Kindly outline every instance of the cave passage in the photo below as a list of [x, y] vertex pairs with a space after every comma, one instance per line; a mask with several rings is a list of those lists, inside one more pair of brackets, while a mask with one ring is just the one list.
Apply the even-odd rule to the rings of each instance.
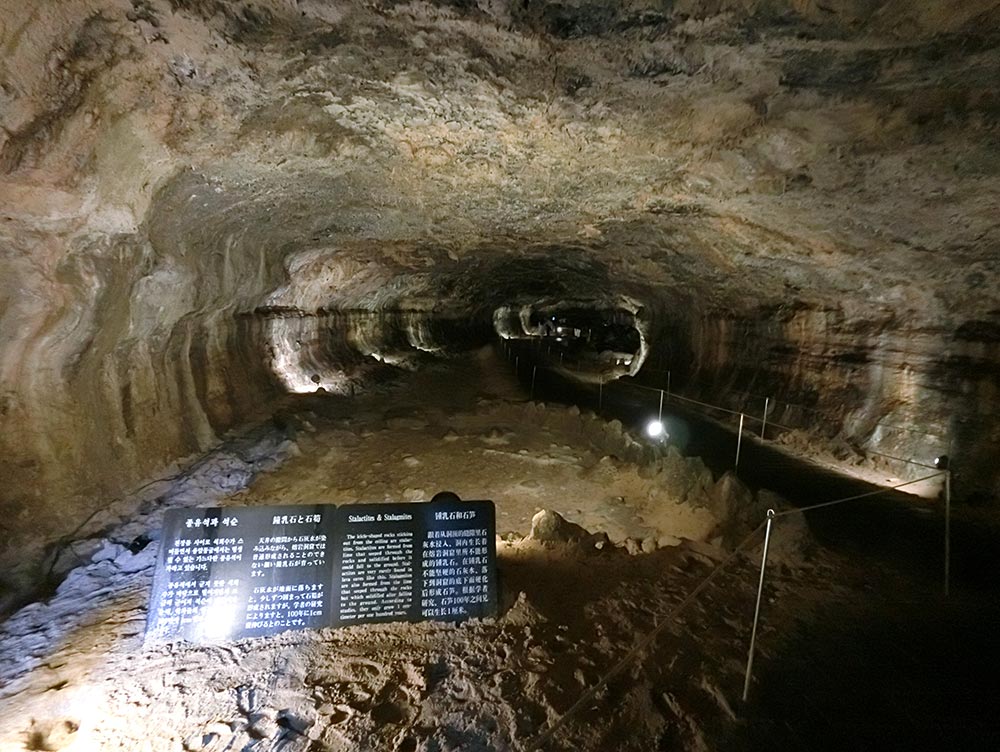
[[[751, 443], [746, 448], [747, 488], [728, 474], [733, 433], [695, 412], [668, 406], [664, 418], [671, 426], [686, 424], [689, 442], [683, 455], [672, 442], [651, 441], [638, 430], [656, 409], [655, 401], [637, 401], [626, 384], [606, 383], [599, 405], [594, 385], [550, 362], [531, 400], [527, 366], [549, 355], [531, 339], [516, 345], [525, 361], [517, 379], [502, 337], [485, 346], [461, 337], [452, 357], [428, 356], [416, 368], [379, 364], [390, 372], [356, 393], [295, 392], [260, 429], [214, 452], [107, 529], [73, 543], [81, 557], [93, 545], [89, 565], [77, 562], [54, 596], [7, 619], [0, 659], [8, 679], [0, 698], [13, 712], [7, 727], [48, 740], [85, 739], [110, 749], [175, 732], [221, 744], [294, 743], [295, 733], [266, 723], [282, 718], [321, 739], [358, 738], [378, 746], [408, 739], [457, 738], [499, 746], [524, 742], [544, 727], [547, 712], [561, 712], [720, 562], [727, 542], [747, 533], [768, 504], [801, 504], [857, 491], [859, 483]], [[902, 496], [891, 496], [776, 530], [760, 657], [750, 705], [737, 705], [756, 576], [753, 558], [738, 561], [726, 582], [706, 592], [701, 606], [656, 642], [650, 660], [636, 665], [638, 681], [612, 684], [598, 706], [607, 726], [582, 717], [562, 737], [577, 744], [602, 744], [642, 718], [654, 729], [630, 736], [638, 745], [675, 737], [674, 723], [698, 723], [699, 735], [732, 749], [765, 750], [777, 742], [820, 750], [892, 737], [915, 749], [931, 749], [951, 739], [970, 742], [995, 728], [987, 713], [996, 663], [983, 618], [998, 614], [990, 574], [1000, 562], [993, 532], [974, 516], [956, 516], [953, 598], [940, 597], [939, 517]], [[426, 499], [445, 488], [467, 498], [493, 497], [497, 504], [502, 602], [499, 620], [456, 626], [387, 625], [287, 634], [228, 645], [139, 647], [160, 510], [176, 505], [243, 505]], [[476, 717], [524, 717], [521, 727], [464, 726], [472, 691], [491, 705]], [[343, 328], [337, 341], [386, 342], [356, 333], [371, 330], [372, 316], [351, 313], [330, 318]], [[379, 331], [403, 351], [407, 337], [387, 337], [400, 321], [395, 315], [379, 318]], [[955, 708], [932, 722], [913, 722], [914, 708]], [[671, 686], [674, 704], [648, 709], [644, 698]], [[928, 682], [927, 671], [947, 667], [952, 682]], [[554, 530], [536, 523], [540, 508], [557, 520]], [[58, 706], [51, 703], [52, 681], [60, 682]], [[252, 689], [261, 707], [241, 704]], [[705, 686], [712, 686], [716, 704], [705, 704]], [[220, 650], [232, 656], [220, 667]]]
[[570, 306], [564, 304], [555, 306], [525, 306], [516, 312], [504, 305], [493, 312], [494, 330], [505, 340], [533, 342], [539, 350], [543, 349], [550, 358], [556, 359], [565, 373], [572, 373], [577, 379], [589, 381], [611, 379], [637, 373], [645, 359], [648, 347], [643, 332], [648, 329], [648, 322], [639, 319], [634, 312], [623, 310], [607, 310], [596, 307]]
[[[996, 624], [1000, 489], [1000, 6], [997, 1], [741, 0], [68, 0], [0, 3], [0, 749], [78, 752], [520, 751], [576, 706], [545, 749], [587, 752], [985, 747], [999, 737]], [[231, 643], [145, 645], [142, 636], [167, 509], [427, 500], [440, 490], [496, 502], [501, 605], [496, 618], [297, 631]], [[768, 567], [759, 659], [749, 705], [739, 701], [761, 543], [736, 551], [771, 508], [782, 510]], [[941, 474], [901, 493], [799, 516], [795, 508], [917, 479], [948, 456], [953, 595], [942, 598]], [[642, 657], [604, 683], [603, 677], [655, 629], [661, 632]], [[749, 421], [735, 472], [736, 423]], [[731, 555], [726, 572], [685, 601]]]

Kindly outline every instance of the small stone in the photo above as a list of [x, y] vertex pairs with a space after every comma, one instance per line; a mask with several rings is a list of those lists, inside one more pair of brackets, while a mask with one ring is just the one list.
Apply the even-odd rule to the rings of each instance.
[[217, 736], [221, 738], [227, 737], [233, 733], [234, 727], [229, 724], [219, 721], [208, 724], [205, 728], [202, 735], [209, 736]]
[[542, 510], [533, 516], [530, 537], [534, 540], [547, 543], [568, 542], [578, 541], [588, 536], [587, 531], [581, 527], [564, 519], [560, 514], [550, 510]]
[[105, 541], [103, 547], [98, 550], [91, 558], [91, 562], [97, 562], [116, 559], [124, 550], [123, 546], [113, 543], [110, 541]]
[[249, 723], [248, 732], [253, 738], [260, 739], [270, 739], [275, 737], [279, 733], [280, 728], [272, 711], [266, 710], [254, 713], [249, 716]]
[[277, 716], [277, 722], [280, 727], [287, 729], [301, 736], [314, 724], [314, 720], [298, 714], [287, 708], [278, 711]]
[[681, 539], [675, 536], [667, 534], [663, 534], [657, 540], [657, 544], [658, 548], [676, 547], [682, 544]]
[[114, 563], [123, 573], [134, 573], [144, 570], [153, 566], [155, 561], [151, 548], [148, 547], [133, 555], [129, 550], [124, 550], [114, 559]]
[[657, 549], [657, 542], [653, 537], [648, 537], [642, 540], [641, 547], [642, 552], [648, 554], [654, 553]]
[[104, 549], [104, 542], [97, 539], [87, 539], [73, 542], [70, 547], [73, 553], [79, 560], [84, 561], [93, 560], [93, 556]]

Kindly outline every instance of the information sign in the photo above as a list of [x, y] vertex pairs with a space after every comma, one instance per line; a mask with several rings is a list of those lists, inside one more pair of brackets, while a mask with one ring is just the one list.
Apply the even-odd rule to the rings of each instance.
[[146, 630], [147, 643], [181, 639], [193, 642], [209, 642], [267, 635], [287, 630], [396, 621], [459, 620], [496, 614], [497, 601], [494, 504], [489, 501], [451, 501], [412, 503], [204, 508], [168, 510], [165, 517]]

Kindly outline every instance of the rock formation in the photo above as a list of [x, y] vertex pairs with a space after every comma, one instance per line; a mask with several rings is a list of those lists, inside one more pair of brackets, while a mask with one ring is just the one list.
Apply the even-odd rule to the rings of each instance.
[[1000, 490], [994, 450], [1000, 437], [1000, 143], [1000, 5], [994, 0], [764, 0], [565, 0], [437, 0], [431, 2], [288, 0], [69, 0], [42, 4], [3, 0], [0, 21], [0, 514], [6, 561], [21, 554], [8, 544], [30, 533], [40, 545], [66, 534], [117, 497], [215, 444], [226, 431], [268, 413], [287, 392], [351, 393], [385, 367], [488, 342], [497, 309], [566, 304], [627, 312], [642, 326], [647, 350], [632, 370], [668, 369], [685, 393], [744, 410], [774, 399], [773, 419], [816, 436], [839, 436], [872, 451], [928, 461], [941, 452], [954, 457], [957, 492], [994, 499]]

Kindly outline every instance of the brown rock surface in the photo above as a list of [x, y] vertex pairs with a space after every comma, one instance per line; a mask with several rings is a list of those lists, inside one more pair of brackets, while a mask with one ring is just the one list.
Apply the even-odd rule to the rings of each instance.
[[0, 564], [8, 580], [14, 563], [41, 562], [90, 519], [99, 519], [137, 487], [203, 455], [232, 429], [273, 413], [288, 390], [349, 394], [387, 370], [488, 340], [495, 310], [564, 300], [634, 313], [645, 333], [647, 382], [662, 387], [661, 367], [687, 395], [759, 414], [764, 397], [772, 399], [772, 425], [803, 430], [807, 452], [822, 439], [924, 462], [943, 452], [955, 457], [956, 493], [997, 497], [1000, 390], [1000, 197], [998, 5], [988, 0], [769, 2], [392, 2], [101, 0], [32, 3], [3, 1], [0, 16]]

